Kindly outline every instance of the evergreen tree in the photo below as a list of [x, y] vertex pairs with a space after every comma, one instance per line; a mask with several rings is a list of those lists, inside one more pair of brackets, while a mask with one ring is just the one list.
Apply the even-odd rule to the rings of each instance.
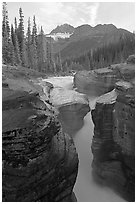
[[38, 44], [37, 48], [38, 54], [38, 67], [39, 71], [43, 71], [46, 72], [46, 42], [44, 34], [42, 27], [41, 25], [41, 30], [39, 35], [38, 36]]
[[11, 58], [10, 57], [10, 45], [11, 47], [10, 40], [10, 30], [8, 16], [7, 5], [4, 1], [3, 6], [3, 13], [2, 28], [2, 58], [4, 63], [10, 63]]
[[27, 61], [26, 48], [24, 33], [24, 21], [23, 17], [24, 19], [23, 13], [21, 7], [19, 10], [20, 19], [19, 17], [19, 25], [17, 31], [18, 41], [19, 43], [20, 53], [22, 65], [25, 66], [27, 65]]
[[11, 40], [14, 47], [14, 56], [15, 60], [14, 60], [17, 65], [20, 65], [21, 63], [20, 55], [19, 46], [18, 42], [17, 35], [15, 32], [14, 27], [13, 29], [13, 25], [11, 25]]
[[15, 46], [15, 35], [14, 31], [13, 24], [11, 24], [11, 38], [14, 48]]
[[[121, 35], [117, 41], [108, 43], [103, 45], [100, 47], [86, 53], [86, 54], [79, 56], [81, 57], [73, 58], [70, 59], [66, 61], [69, 63], [69, 67], [73, 67], [72, 66], [74, 67], [74, 63], [72, 62], [79, 62], [80, 65], [82, 65], [83, 69], [87, 69], [87, 67], [90, 67], [90, 69], [95, 69], [109, 66], [109, 65], [118, 63], [125, 62], [128, 56], [134, 54], [135, 52], [135, 35], [127, 34], [128, 35], [123, 34], [125, 35]], [[89, 63], [88, 61], [89, 58]], [[71, 66], [70, 65], [71, 63]]]
[[14, 47], [12, 40], [10, 40], [9, 45], [10, 59], [10, 64], [12, 65], [16, 65], [16, 58], [15, 54]]
[[90, 70], [90, 63], [89, 58], [87, 53], [85, 56], [85, 59], [84, 66], [86, 70]]
[[31, 68], [32, 68], [32, 57], [31, 53], [32, 55], [31, 50], [31, 45], [32, 41], [31, 36], [31, 29], [30, 18], [30, 16], [28, 20], [28, 24], [27, 35], [26, 33], [27, 39], [26, 38], [27, 42], [26, 43], [27, 47], [27, 51], [28, 63], [28, 67]]
[[37, 46], [37, 27], [35, 19], [35, 14], [33, 17], [33, 23], [32, 36], [32, 44], [35, 43], [36, 43]]
[[15, 26], [15, 32], [17, 36], [17, 27], [18, 29], [17, 24], [17, 20], [15, 16], [15, 22], [14, 20]]
[[37, 31], [35, 19], [35, 15], [33, 18], [33, 22], [32, 35], [31, 51], [32, 61], [32, 68], [36, 70], [37, 68], [38, 70], [38, 63], [37, 48]]
[[58, 55], [59, 59], [59, 62], [60, 70], [63, 71], [62, 63], [60, 51], [59, 53], [59, 57]]

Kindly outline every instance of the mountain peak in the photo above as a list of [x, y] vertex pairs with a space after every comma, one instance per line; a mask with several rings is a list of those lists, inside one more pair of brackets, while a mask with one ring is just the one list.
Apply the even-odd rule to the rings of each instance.
[[98, 31], [102, 31], [106, 32], [106, 31], [110, 32], [117, 29], [117, 27], [112, 24], [99, 24], [95, 26], [94, 29], [94, 30]]
[[68, 33], [72, 34], [73, 33], [75, 28], [72, 26], [66, 23], [62, 25], [59, 25], [54, 29], [50, 32], [50, 34], [63, 33]]

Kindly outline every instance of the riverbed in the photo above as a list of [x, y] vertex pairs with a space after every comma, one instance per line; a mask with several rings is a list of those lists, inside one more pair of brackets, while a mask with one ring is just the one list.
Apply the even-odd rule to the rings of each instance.
[[[112, 190], [109, 187], [105, 187], [95, 182], [92, 173], [92, 167], [91, 167], [93, 156], [91, 150], [91, 146], [94, 128], [93, 122], [92, 121], [91, 114], [90, 112], [85, 116], [84, 120], [84, 124], [82, 128], [73, 136], [74, 142], [78, 153], [79, 161], [78, 175], [77, 178], [74, 188], [74, 192], [76, 196], [78, 202], [125, 202], [125, 200], [118, 195]], [[62, 87], [66, 89], [73, 89], [73, 78], [72, 76], [68, 76], [66, 77], [54, 77], [46, 79], [44, 80], [50, 82], [55, 86], [53, 87]], [[95, 103], [97, 98], [91, 96], [87, 98], [89, 99], [90, 110], [91, 109], [95, 108]]]

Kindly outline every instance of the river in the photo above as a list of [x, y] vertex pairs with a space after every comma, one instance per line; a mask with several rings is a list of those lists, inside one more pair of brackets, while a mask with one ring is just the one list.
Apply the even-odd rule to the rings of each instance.
[[[125, 202], [125, 200], [118, 195], [112, 190], [108, 187], [105, 187], [95, 182], [91, 173], [92, 169], [91, 165], [93, 157], [91, 150], [91, 144], [93, 135], [94, 127], [91, 117], [91, 113], [90, 112], [85, 116], [84, 120], [84, 124], [82, 128], [74, 135], [73, 139], [78, 153], [79, 161], [78, 175], [77, 178], [74, 188], [74, 192], [76, 196], [78, 202]], [[66, 89], [73, 89], [73, 77], [69, 76], [65, 77], [54, 77], [44, 80], [51, 82], [54, 86], [55, 87], [62, 87]], [[93, 109], [95, 104], [96, 98], [90, 96], [89, 100], [89, 104], [91, 109]]]

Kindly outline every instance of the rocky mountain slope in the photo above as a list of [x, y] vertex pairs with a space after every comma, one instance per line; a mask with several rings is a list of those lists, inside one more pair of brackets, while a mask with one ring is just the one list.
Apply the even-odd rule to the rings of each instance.
[[[73, 33], [70, 37], [64, 40], [65, 39], [59, 41], [53, 42], [53, 53], [58, 53], [60, 50], [62, 60], [73, 57], [77, 57], [81, 55], [90, 50], [92, 50], [103, 45], [111, 42], [115, 42], [121, 37], [131, 36], [132, 39], [133, 34], [126, 30], [117, 28], [112, 24], [106, 24], [102, 25], [100, 24], [93, 27], [87, 24], [84, 25], [79, 26], [75, 28], [74, 27]], [[62, 28], [67, 24], [64, 24], [56, 30], [55, 28], [55, 31], [59, 31], [58, 30], [62, 32], [63, 29]], [[54, 34], [54, 29], [53, 32]]]
[[74, 27], [68, 24], [65, 24], [58, 26], [50, 32], [50, 34], [63, 33], [67, 33], [72, 34], [74, 31]]

